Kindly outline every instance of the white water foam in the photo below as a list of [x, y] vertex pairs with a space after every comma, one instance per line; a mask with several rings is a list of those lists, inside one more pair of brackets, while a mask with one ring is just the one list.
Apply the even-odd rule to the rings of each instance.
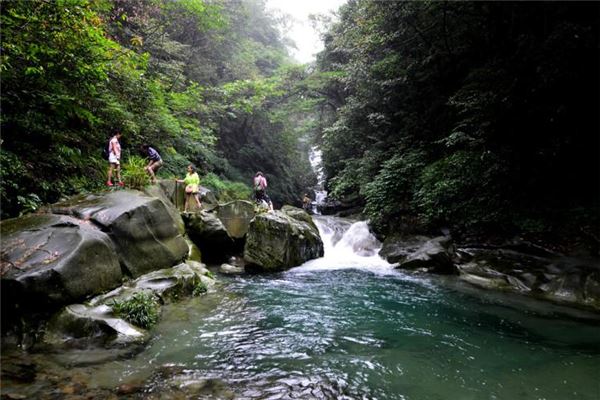
[[369, 230], [366, 221], [353, 222], [339, 217], [313, 217], [324, 244], [324, 256], [307, 262], [292, 270], [296, 272], [323, 270], [352, 269], [368, 269], [381, 274], [390, 274], [395, 273], [392, 265], [378, 255], [382, 245]]

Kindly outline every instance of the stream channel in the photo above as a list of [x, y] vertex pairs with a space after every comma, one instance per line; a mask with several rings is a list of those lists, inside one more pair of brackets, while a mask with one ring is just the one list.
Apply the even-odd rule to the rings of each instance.
[[461, 284], [455, 278], [405, 274], [377, 256], [377, 242], [368, 231], [366, 224], [333, 217], [315, 216], [325, 245], [325, 256], [284, 272], [266, 275], [218, 276], [220, 284], [208, 294], [165, 306], [151, 341], [137, 351], [90, 348], [13, 354], [4, 352], [2, 361], [36, 368], [36, 378], [26, 382], [3, 378], [1, 398], [43, 398], [184, 399], [188, 398], [285, 399], [598, 399], [600, 395], [600, 342], [598, 317], [519, 296], [480, 291]]

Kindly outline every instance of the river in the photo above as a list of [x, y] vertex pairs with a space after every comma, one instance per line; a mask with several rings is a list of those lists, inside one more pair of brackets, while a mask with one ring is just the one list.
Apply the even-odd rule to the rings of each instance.
[[469, 289], [445, 278], [406, 274], [394, 269], [375, 254], [377, 243], [369, 233], [365, 223], [318, 216], [316, 220], [324, 240], [326, 256], [285, 272], [267, 275], [219, 276], [220, 284], [216, 290], [204, 296], [165, 306], [151, 341], [136, 353], [88, 348], [29, 355], [41, 375], [56, 376], [68, 383], [57, 388], [39, 379], [23, 386], [3, 379], [3, 393], [20, 393], [28, 398], [53, 398], [52, 393], [93, 394], [118, 398], [176, 399], [185, 398], [294, 399], [599, 399], [600, 356], [598, 320], [582, 318], [588, 316], [533, 300]]

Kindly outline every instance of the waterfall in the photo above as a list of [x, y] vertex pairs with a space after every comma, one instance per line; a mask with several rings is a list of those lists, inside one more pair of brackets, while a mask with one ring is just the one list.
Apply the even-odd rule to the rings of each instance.
[[322, 164], [322, 155], [321, 150], [315, 146], [310, 149], [309, 155], [309, 160], [311, 165], [317, 176], [317, 185], [314, 189], [314, 199], [312, 203], [312, 210], [313, 214], [319, 215], [320, 213], [318, 210], [318, 205], [323, 204], [327, 196], [327, 191], [324, 190], [325, 176]]
[[356, 222], [348, 219], [330, 216], [321, 216], [317, 206], [324, 203], [328, 192], [324, 190], [325, 176], [322, 164], [322, 151], [315, 146], [310, 149], [309, 156], [310, 163], [317, 176], [317, 185], [314, 189], [315, 199], [312, 203], [313, 219], [318, 229], [324, 245], [324, 257], [310, 261], [293, 270], [331, 269], [352, 268], [370, 268], [384, 267], [389, 270], [390, 264], [377, 254], [381, 248], [381, 244], [369, 230], [367, 223], [363, 221]]
[[375, 268], [391, 270], [389, 263], [380, 257], [378, 253], [381, 248], [381, 244], [369, 230], [366, 221], [354, 221], [344, 218], [329, 216], [313, 216], [314, 221], [318, 228], [324, 245], [324, 257], [309, 261], [294, 270], [332, 269], [353, 268]]

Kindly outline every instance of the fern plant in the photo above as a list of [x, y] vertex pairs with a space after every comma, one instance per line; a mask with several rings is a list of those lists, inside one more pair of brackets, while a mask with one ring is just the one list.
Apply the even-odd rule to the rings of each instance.
[[134, 294], [131, 298], [123, 301], [114, 300], [111, 305], [114, 314], [137, 326], [147, 329], [152, 327], [158, 321], [159, 313], [159, 306], [153, 294], [148, 292], [139, 292]]
[[137, 156], [130, 156], [127, 162], [123, 164], [122, 172], [122, 176], [124, 181], [127, 186], [133, 189], [141, 190], [150, 183], [149, 176], [145, 169], [146, 163], [145, 159], [141, 157]]
[[203, 294], [207, 293], [208, 289], [207, 285], [197, 276], [196, 276], [193, 282], [193, 288], [192, 295], [195, 296], [199, 296]]

